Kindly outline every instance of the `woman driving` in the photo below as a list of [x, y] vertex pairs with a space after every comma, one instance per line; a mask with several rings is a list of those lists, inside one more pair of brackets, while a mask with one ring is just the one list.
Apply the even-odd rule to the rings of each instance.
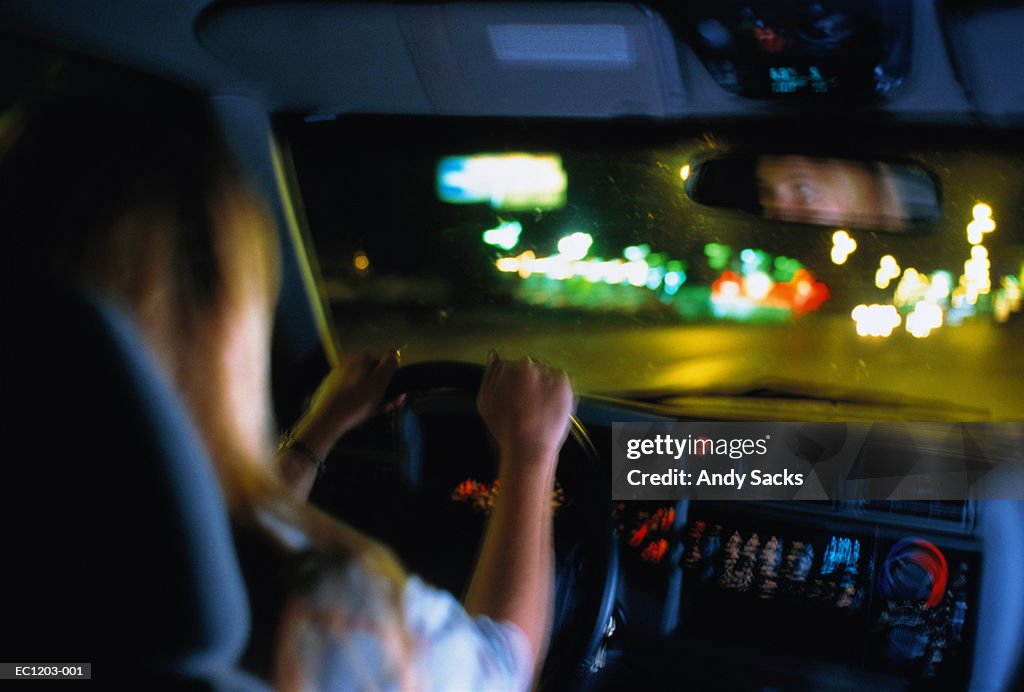
[[130, 315], [163, 374], [184, 401], [224, 487], [253, 612], [253, 632], [245, 663], [247, 668], [281, 689], [522, 689], [528, 687], [545, 654], [550, 627], [552, 579], [552, 513], [550, 501], [558, 452], [566, 437], [573, 396], [566, 374], [532, 362], [490, 359], [476, 405], [499, 450], [501, 492], [488, 523], [479, 558], [463, 603], [405, 573], [388, 549], [305, 503], [317, 466], [344, 432], [376, 412], [398, 360], [397, 353], [356, 356], [329, 375], [307, 415], [296, 425], [283, 449], [277, 453], [269, 383], [271, 322], [278, 289], [278, 242], [268, 214], [233, 162], [206, 101], [173, 87], [121, 75], [63, 90], [61, 97], [29, 110], [21, 131], [0, 165], [0, 208], [13, 228], [33, 229], [24, 239], [38, 265], [10, 268], [32, 282], [47, 281], [86, 291]]

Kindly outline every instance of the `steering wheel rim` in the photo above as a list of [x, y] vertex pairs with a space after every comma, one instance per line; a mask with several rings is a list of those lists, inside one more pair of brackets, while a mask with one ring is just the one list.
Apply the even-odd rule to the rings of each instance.
[[[610, 508], [600, 497], [589, 498], [593, 521], [602, 521], [606, 528], [603, 542], [594, 537], [581, 537], [581, 544], [589, 546], [591, 554], [582, 557], [578, 560], [603, 561], [607, 568], [597, 572], [597, 583], [587, 584], [583, 597], [564, 622], [559, 632], [553, 632], [551, 645], [541, 678], [542, 685], [557, 685], [565, 676], [592, 670], [613, 611], [618, 577], [618, 546], [612, 526]], [[485, 368], [479, 364], [460, 361], [427, 361], [402, 367], [396, 371], [385, 395], [385, 401], [404, 394], [414, 398], [417, 394], [447, 390], [477, 397]], [[585, 427], [577, 417], [572, 415], [568, 439], [581, 453], [601, 481], [593, 484], [594, 488], [605, 488], [606, 475], [601, 474], [600, 459]], [[588, 633], [582, 647], [577, 642], [565, 641], [574, 629], [582, 629]], [[589, 603], [595, 603], [592, 617], [588, 620], [585, 613], [578, 612]], [[579, 569], [579, 573], [588, 574], [593, 581], [595, 572]], [[575, 659], [580, 662], [569, 670], [564, 667]]]

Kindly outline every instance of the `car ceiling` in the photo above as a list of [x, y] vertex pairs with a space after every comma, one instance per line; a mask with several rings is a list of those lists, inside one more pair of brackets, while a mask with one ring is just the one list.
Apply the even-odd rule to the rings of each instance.
[[[228, 2], [213, 0], [90, 0], [0, 0], [0, 16], [7, 27], [62, 47], [155, 73], [212, 93], [254, 96], [270, 110], [319, 114], [370, 113], [423, 115], [572, 117], [579, 118], [640, 117], [674, 120], [756, 116], [780, 112], [778, 104], [742, 98], [723, 90], [656, 9], [628, 3], [448, 3]], [[917, 0], [911, 2], [913, 35], [909, 78], [890, 99], [858, 108], [906, 121], [1017, 126], [1024, 124], [1024, 42], [1017, 40], [1024, 29], [1024, 8], [1014, 3], [983, 3], [961, 11], [962, 4]], [[629, 34], [631, 51], [628, 64], [589, 65], [586, 70], [537, 63], [526, 70], [499, 57], [488, 35], [488, 26], [512, 24], [586, 28], [609, 25]]]

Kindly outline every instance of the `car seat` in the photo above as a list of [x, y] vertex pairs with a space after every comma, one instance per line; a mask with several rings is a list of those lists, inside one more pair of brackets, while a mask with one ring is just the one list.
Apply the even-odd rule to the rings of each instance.
[[99, 299], [54, 290], [28, 299], [18, 295], [17, 306], [9, 311], [12, 349], [4, 359], [10, 435], [6, 455], [2, 587], [5, 660], [32, 663], [91, 663], [94, 680], [129, 682], [138, 688], [259, 689], [264, 687], [236, 666], [249, 637], [250, 615], [246, 592], [233, 545], [226, 507], [214, 471], [180, 399], [159, 371], [130, 320], [113, 306]]

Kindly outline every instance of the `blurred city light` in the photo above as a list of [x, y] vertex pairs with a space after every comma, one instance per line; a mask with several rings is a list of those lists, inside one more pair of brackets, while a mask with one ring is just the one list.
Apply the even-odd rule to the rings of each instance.
[[991, 289], [990, 269], [991, 265], [985, 245], [974, 245], [971, 249], [971, 257], [964, 264], [964, 273], [960, 276], [959, 285], [964, 288], [965, 298], [968, 304], [975, 305], [980, 295], [988, 294]]
[[455, 204], [488, 203], [493, 209], [514, 210], [556, 209], [564, 206], [566, 198], [567, 176], [558, 155], [546, 154], [508, 153], [445, 157], [439, 162], [437, 172], [437, 194], [442, 201]]
[[506, 250], [511, 250], [517, 245], [522, 231], [522, 226], [520, 222], [516, 221], [502, 222], [495, 228], [484, 231], [482, 238], [485, 243]]
[[[624, 249], [623, 258], [606, 260], [602, 258], [585, 258], [594, 239], [587, 233], [578, 232], [562, 238], [558, 246], [560, 252], [548, 257], [537, 257], [533, 251], [526, 251], [517, 256], [500, 258], [495, 261], [495, 266], [500, 272], [517, 274], [524, 279], [536, 275], [561, 282], [574, 279], [581, 280], [588, 284], [602, 284], [610, 286], [628, 285], [637, 288], [660, 292], [662, 296], [674, 296], [686, 281], [685, 264], [678, 260], [669, 260], [662, 266], [655, 266], [643, 258], [664, 260], [664, 256], [651, 254], [649, 245], [630, 246]], [[626, 297], [627, 302], [634, 299]]]
[[647, 279], [645, 284], [648, 289], [655, 290], [661, 285], [665, 275], [665, 270], [660, 267], [650, 267], [649, 265]]
[[774, 270], [773, 275], [774, 280], [778, 282], [786, 282], [791, 281], [795, 272], [803, 268], [802, 263], [795, 259], [784, 256], [777, 256], [773, 261]]
[[982, 243], [985, 234], [990, 233], [996, 229], [996, 222], [991, 218], [992, 208], [987, 204], [978, 202], [973, 208], [972, 213], [973, 219], [968, 224], [966, 229], [968, 242], [972, 245], [978, 245]]
[[911, 266], [904, 271], [901, 279], [894, 292], [894, 302], [896, 306], [901, 306], [913, 303], [922, 298], [928, 287], [928, 280], [926, 276], [920, 273]]
[[906, 316], [906, 330], [917, 338], [925, 338], [935, 329], [939, 328], [943, 321], [943, 310], [937, 305], [927, 301], [920, 301], [915, 306], [913, 311]]
[[1020, 279], [1012, 275], [1006, 275], [1000, 281], [1000, 287], [996, 292], [993, 306], [995, 319], [1001, 323], [1007, 322], [1010, 314], [1021, 310], [1022, 302], [1022, 292]]
[[646, 244], [639, 245], [626, 247], [623, 252], [623, 256], [630, 261], [636, 261], [646, 259], [650, 253], [650, 246]]
[[357, 272], [365, 272], [369, 267], [370, 263], [368, 257], [365, 252], [359, 250], [354, 253], [353, 258], [353, 265]]
[[816, 281], [811, 273], [805, 269], [798, 269], [789, 282], [775, 282], [764, 272], [755, 272], [742, 276], [730, 270], [726, 270], [712, 283], [711, 298], [714, 313], [719, 316], [742, 317], [749, 316], [755, 309], [770, 309], [801, 314], [816, 310], [829, 297], [829, 291], [825, 284]]
[[886, 255], [878, 262], [878, 271], [875, 272], [875, 286], [882, 289], [890, 288], [888, 283], [900, 275], [900, 265], [896, 263], [896, 258], [891, 255]]
[[590, 234], [582, 232], [576, 232], [568, 236], [561, 238], [558, 242], [558, 249], [560, 254], [570, 260], [579, 260], [585, 258], [593, 242], [593, 238]]
[[680, 176], [683, 181], [688, 180], [691, 172], [691, 168], [689, 164], [685, 164], [687, 165], [682, 166], [680, 170]]
[[[595, 239], [588, 233], [578, 231], [558, 239], [556, 254], [540, 258], [531, 249], [512, 257], [498, 258], [494, 263], [497, 270], [531, 280], [518, 289], [520, 297], [529, 303], [553, 306], [576, 306], [591, 309], [653, 309], [659, 303], [672, 306], [682, 314], [715, 316], [733, 319], [778, 321], [794, 313], [801, 314], [817, 310], [830, 295], [830, 290], [795, 259], [782, 256], [775, 257], [761, 249], [745, 248], [735, 257], [738, 272], [725, 268], [710, 286], [696, 286], [687, 292], [680, 293], [687, 282], [687, 263], [653, 251], [648, 243], [626, 246], [619, 258], [588, 257]], [[708, 243], [704, 249], [709, 263], [729, 262], [734, 252], [726, 245]]]
[[861, 336], [884, 337], [890, 336], [895, 328], [901, 323], [901, 318], [895, 306], [878, 304], [866, 305], [861, 304], [854, 308], [851, 314], [856, 324], [857, 334]]
[[952, 277], [950, 273], [945, 271], [940, 270], [935, 272], [931, 275], [930, 282], [924, 296], [924, 300], [937, 304], [950, 297], [952, 286]]
[[496, 266], [498, 270], [502, 272], [517, 273], [523, 278], [528, 277], [531, 273], [531, 266], [536, 258], [535, 254], [532, 250], [527, 250], [516, 257], [506, 258], [501, 258], [496, 261]]
[[677, 271], [666, 272], [664, 279], [664, 290], [666, 294], [670, 296], [674, 295], [678, 292], [679, 288], [685, 280], [685, 273]]
[[834, 232], [832, 236], [833, 245], [831, 251], [831, 258], [832, 262], [838, 265], [844, 264], [849, 256], [857, 249], [857, 242], [849, 235], [847, 231], [841, 229]]
[[747, 248], [740, 252], [740, 257], [744, 273], [749, 273], [758, 270], [767, 263], [768, 255], [764, 251]]
[[719, 271], [723, 270], [727, 267], [731, 257], [732, 251], [728, 245], [717, 243], [707, 243], [704, 248], [705, 255], [708, 259], [708, 264], [711, 268]]
[[765, 273], [758, 271], [752, 273], [744, 278], [744, 290], [746, 294], [756, 301], [763, 300], [769, 293], [774, 285], [772, 279]]

